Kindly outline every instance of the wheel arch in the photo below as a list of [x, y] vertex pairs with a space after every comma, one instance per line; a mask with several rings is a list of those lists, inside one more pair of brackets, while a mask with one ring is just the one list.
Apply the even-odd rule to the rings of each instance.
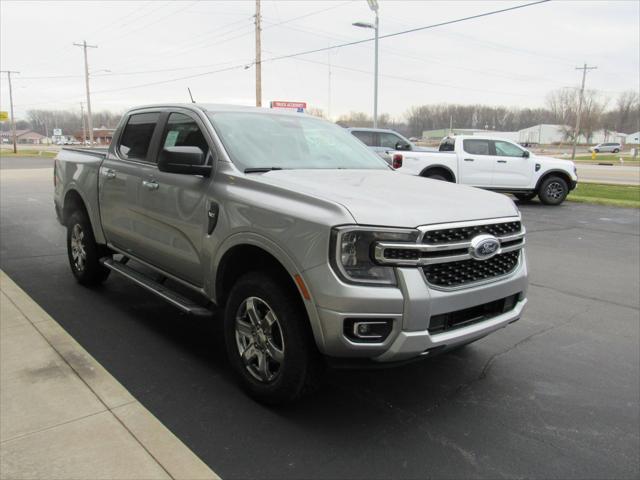
[[[309, 287], [293, 262], [278, 246], [261, 237], [257, 238], [253, 235], [244, 234], [241, 241], [231, 241], [226, 248], [217, 257], [214, 270], [216, 274], [212, 287], [212, 297], [217, 305], [222, 306], [226, 303], [230, 291], [235, 281], [243, 274], [256, 269], [262, 269], [274, 273], [294, 292], [306, 311], [310, 327], [318, 347], [322, 349], [324, 341], [315, 306]], [[304, 286], [305, 292], [300, 285], [299, 280]]]
[[551, 176], [557, 176], [562, 178], [567, 184], [568, 189], [571, 190], [571, 186], [572, 182], [571, 176], [566, 172], [562, 170], [549, 170], [542, 175], [538, 180], [535, 187], [535, 192], [539, 192], [540, 185], [548, 178]]
[[107, 244], [103, 234], [99, 220], [94, 213], [89, 204], [79, 190], [75, 188], [69, 188], [65, 193], [60, 216], [62, 224], [66, 226], [69, 219], [75, 211], [80, 210], [84, 212], [87, 216], [91, 225], [97, 244]]
[[440, 164], [435, 165], [431, 165], [425, 168], [418, 174], [422, 177], [427, 177], [429, 173], [439, 172], [443, 174], [449, 182], [456, 183], [456, 177], [453, 171], [448, 167], [444, 165]]

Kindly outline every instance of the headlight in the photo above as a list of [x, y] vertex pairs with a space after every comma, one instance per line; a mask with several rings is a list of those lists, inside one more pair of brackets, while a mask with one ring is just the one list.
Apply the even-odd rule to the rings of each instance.
[[375, 262], [373, 252], [374, 244], [378, 241], [386, 241], [415, 243], [419, 234], [418, 230], [382, 229], [372, 230], [365, 227], [347, 227], [333, 228], [332, 235], [332, 251], [330, 255], [331, 264], [344, 280], [350, 283], [396, 285], [396, 279], [393, 267], [380, 265]]

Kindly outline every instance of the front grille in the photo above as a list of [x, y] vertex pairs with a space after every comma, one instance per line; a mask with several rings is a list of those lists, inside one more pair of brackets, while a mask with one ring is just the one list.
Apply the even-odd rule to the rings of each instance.
[[473, 259], [428, 265], [423, 267], [423, 269], [427, 282], [433, 285], [443, 287], [457, 287], [505, 275], [513, 271], [516, 267], [518, 263], [520, 255], [520, 250], [513, 251], [499, 254], [487, 260], [477, 260]]
[[489, 234], [498, 237], [517, 233], [521, 231], [521, 221], [514, 221], [512, 222], [497, 223], [491, 224], [459, 227], [436, 230], [431, 230], [426, 232], [423, 238], [423, 243], [432, 244], [437, 244], [461, 242], [468, 241], [477, 235], [482, 234]]
[[520, 293], [494, 301], [457, 311], [432, 316], [428, 328], [429, 333], [435, 334], [463, 327], [485, 321], [512, 310], [515, 306], [520, 296]]

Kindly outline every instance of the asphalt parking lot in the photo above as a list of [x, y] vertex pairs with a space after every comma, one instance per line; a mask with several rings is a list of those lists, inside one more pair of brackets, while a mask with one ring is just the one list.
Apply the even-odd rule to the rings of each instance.
[[67, 265], [64, 230], [57, 222], [53, 211], [51, 159], [4, 158], [0, 164], [0, 266], [143, 404], [223, 478], [461, 478], [535, 477], [540, 478], [637, 478], [640, 474], [640, 211], [569, 203], [553, 208], [534, 203], [520, 206], [528, 232], [527, 251], [530, 274], [529, 305], [522, 320], [460, 351], [402, 367], [376, 371], [331, 371], [321, 392], [287, 409], [269, 409], [253, 402], [237, 389], [225, 357], [219, 326], [186, 318], [156, 297], [114, 275], [100, 289], [90, 290], [76, 285]]

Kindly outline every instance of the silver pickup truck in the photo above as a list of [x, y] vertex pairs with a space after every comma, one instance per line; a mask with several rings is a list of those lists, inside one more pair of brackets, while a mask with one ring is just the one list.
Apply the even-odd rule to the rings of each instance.
[[[524, 230], [519, 212], [510, 198], [483, 190], [395, 173], [386, 163], [341, 127], [307, 115], [244, 107], [190, 104], [148, 106], [132, 109], [123, 116], [108, 151], [63, 149], [54, 162], [55, 207], [59, 220], [67, 229], [68, 255], [72, 272], [82, 285], [101, 284], [112, 271], [149, 290], [185, 313], [223, 320], [227, 352], [242, 386], [252, 395], [268, 404], [292, 401], [316, 385], [324, 366], [357, 366], [396, 363], [426, 357], [468, 344], [519, 319], [526, 303], [527, 277]], [[213, 316], [215, 308], [225, 313]]]

